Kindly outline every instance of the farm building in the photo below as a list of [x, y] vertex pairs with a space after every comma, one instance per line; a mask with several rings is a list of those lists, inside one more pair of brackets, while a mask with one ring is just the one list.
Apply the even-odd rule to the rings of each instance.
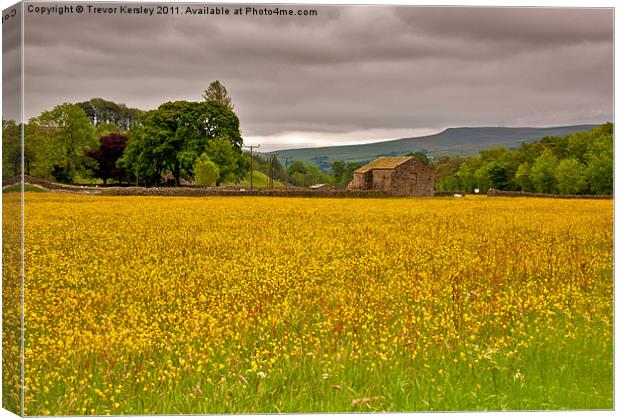
[[347, 190], [378, 190], [385, 191], [395, 196], [432, 196], [434, 191], [434, 173], [432, 169], [422, 163], [414, 157], [382, 157], [375, 160], [369, 164], [360, 168], [354, 172], [352, 181], [347, 186]]

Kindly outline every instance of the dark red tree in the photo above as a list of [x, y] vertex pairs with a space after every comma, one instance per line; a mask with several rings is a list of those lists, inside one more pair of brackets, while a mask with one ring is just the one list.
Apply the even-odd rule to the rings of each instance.
[[125, 176], [125, 169], [116, 167], [116, 162], [122, 155], [127, 145], [127, 137], [121, 134], [113, 133], [109, 135], [101, 137], [99, 141], [100, 145], [99, 149], [87, 153], [87, 155], [98, 162], [98, 169], [95, 170], [95, 175], [103, 180], [105, 185], [109, 178], [122, 182]]

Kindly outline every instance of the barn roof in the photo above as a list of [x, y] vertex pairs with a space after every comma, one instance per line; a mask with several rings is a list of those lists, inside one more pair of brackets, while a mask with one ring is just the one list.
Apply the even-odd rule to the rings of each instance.
[[402, 164], [408, 161], [414, 157], [381, 157], [368, 164], [356, 170], [355, 169], [355, 173], [365, 173], [375, 169], [393, 169]]

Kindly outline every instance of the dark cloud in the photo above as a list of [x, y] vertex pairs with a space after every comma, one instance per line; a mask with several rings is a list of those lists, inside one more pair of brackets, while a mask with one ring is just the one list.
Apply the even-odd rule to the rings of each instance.
[[21, 19], [16, 8], [5, 9], [2, 15], [6, 17], [6, 21], [2, 26], [2, 46], [3, 58], [2, 65], [3, 69], [2, 82], [3, 86], [2, 93], [2, 107], [3, 117], [20, 121], [22, 103], [21, 98], [21, 78], [22, 74], [21, 61], [22, 42], [21, 33]]
[[148, 110], [167, 100], [199, 100], [203, 90], [215, 78], [225, 83], [233, 99], [246, 137], [274, 143], [292, 132], [305, 144], [332, 139], [336, 142], [355, 141], [352, 131], [363, 141], [365, 131], [386, 139], [409, 130], [436, 130], [451, 126], [500, 125], [541, 126], [605, 121], [612, 118], [613, 10], [605, 9], [416, 7], [353, 6], [285, 6], [294, 9], [318, 9], [318, 17], [234, 16], [163, 16], [75, 15], [53, 16], [26, 15], [26, 112], [28, 117], [66, 101], [72, 102], [101, 97]]

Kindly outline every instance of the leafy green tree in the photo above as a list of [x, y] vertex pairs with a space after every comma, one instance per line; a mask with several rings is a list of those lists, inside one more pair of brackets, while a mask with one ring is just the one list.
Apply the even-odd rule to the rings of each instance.
[[460, 180], [456, 175], [464, 161], [468, 160], [468, 167], [473, 173], [481, 164], [479, 157], [469, 157], [471, 158], [457, 157], [442, 156], [437, 158], [433, 161], [435, 174], [435, 189], [438, 191], [453, 191], [462, 189], [463, 187]]
[[[567, 159], [574, 160], [569, 163], [565, 163], [559, 172], [561, 178], [568, 182], [568, 168], [576, 168], [575, 161], [581, 164], [581, 172], [587, 173], [587, 180], [591, 192], [602, 194], [612, 193], [613, 183], [613, 124], [608, 123], [593, 129], [589, 132], [580, 132], [564, 137], [546, 137], [534, 143], [524, 143], [513, 151], [500, 147], [481, 150], [478, 156], [466, 157], [438, 157], [433, 160], [435, 175], [435, 187], [437, 191], [452, 191], [464, 189], [469, 192], [476, 186], [484, 191], [490, 187], [506, 190], [517, 190], [555, 193], [559, 186], [559, 179], [556, 175], [556, 168], [560, 162]], [[569, 189], [578, 189], [583, 193], [581, 176], [576, 177]], [[564, 184], [561, 190], [567, 190], [568, 185]]]
[[591, 189], [595, 194], [604, 195], [613, 195], [613, 158], [607, 155], [602, 156], [592, 157], [589, 162], [587, 171], [588, 173], [588, 180]]
[[549, 151], [559, 160], [566, 158], [568, 154], [569, 143], [568, 136], [565, 137], [548, 136], [541, 138], [538, 142], [543, 146], [545, 150]]
[[218, 80], [214, 80], [216, 81], [211, 82], [208, 88], [203, 92], [203, 97], [206, 101], [213, 100], [217, 101], [221, 103], [227, 107], [231, 112], [234, 108], [234, 105], [232, 104], [232, 100], [229, 96], [226, 88]]
[[506, 190], [508, 185], [508, 176], [507, 167], [505, 163], [498, 161], [488, 160], [479, 168], [475, 171], [474, 176], [481, 192], [485, 193], [490, 188], [495, 188], [501, 190]]
[[361, 165], [361, 164], [357, 162], [351, 162], [346, 164], [344, 173], [341, 180], [341, 184], [342, 186], [346, 186], [353, 178], [353, 173], [362, 166]]
[[299, 172], [295, 172], [291, 175], [289, 175], [289, 180], [292, 184], [296, 186], [303, 187], [305, 186], [305, 176], [303, 173]]
[[122, 134], [125, 132], [114, 123], [110, 122], [108, 123], [102, 123], [97, 126], [96, 127], [96, 136], [100, 138], [108, 136], [112, 134]]
[[492, 163], [489, 169], [489, 176], [492, 186], [500, 190], [507, 190], [509, 185], [509, 173], [507, 164], [501, 161], [497, 161]]
[[558, 164], [558, 160], [551, 150], [546, 150], [535, 160], [531, 170], [530, 177], [536, 192], [543, 193], [555, 193], [556, 189], [556, 183], [555, 170]]
[[454, 177], [458, 182], [459, 186], [454, 188], [461, 188], [465, 191], [471, 193], [476, 186], [476, 179], [474, 171], [467, 161], [462, 163], [459, 169], [455, 174]]
[[196, 161], [194, 165], [194, 169], [195, 177], [196, 184], [206, 186], [211, 186], [215, 185], [220, 176], [220, 171], [218, 165], [211, 161], [206, 153], [203, 153]]
[[[127, 131], [138, 124], [145, 112], [138, 109], [128, 108], [123, 104], [119, 104], [99, 98], [94, 98], [85, 102], [76, 103], [84, 111], [95, 127], [111, 124], [121, 128], [123, 131]], [[123, 133], [114, 131], [104, 132], [99, 133], [100, 136], [104, 136], [110, 133]]]
[[516, 173], [515, 178], [516, 183], [520, 186], [521, 191], [526, 191], [530, 192], [535, 190], [531, 178], [531, 165], [525, 161], [524, 163], [520, 164], [518, 168]]
[[576, 159], [578, 161], [585, 164], [587, 161], [587, 155], [590, 142], [591, 138], [591, 134], [584, 132], [578, 132], [571, 135], [568, 138], [567, 152], [570, 158]]
[[14, 120], [2, 120], [2, 159], [3, 177], [15, 176], [21, 174], [21, 153], [21, 125], [17, 124]]
[[98, 145], [94, 127], [82, 109], [76, 105], [65, 103], [56, 107], [52, 110], [43, 112], [39, 117], [31, 119], [25, 132], [25, 141], [32, 142], [34, 156], [33, 171], [38, 175], [55, 178], [64, 181], [71, 181], [77, 176], [86, 177], [90, 175], [94, 165], [94, 161], [86, 156], [87, 152]]
[[495, 147], [486, 149], [480, 151], [480, 157], [482, 162], [493, 161], [499, 160], [502, 156], [508, 152], [507, 148], [501, 147]]
[[345, 163], [342, 161], [337, 160], [332, 162], [331, 166], [333, 175], [336, 183], [341, 184], [343, 176], [345, 172]]
[[[140, 184], [151, 185], [158, 184], [165, 173], [170, 172], [175, 179], [175, 183], [179, 186], [181, 178], [193, 178], [194, 161], [206, 150], [209, 143], [216, 138], [223, 138], [228, 141], [240, 163], [235, 166], [236, 172], [235, 178], [241, 178], [245, 174], [246, 164], [242, 161], [242, 140], [239, 129], [239, 120], [235, 114], [218, 101], [211, 100], [199, 103], [182, 101], [165, 103], [155, 110], [147, 113], [142, 123], [130, 131], [128, 147], [119, 164], [127, 169], [128, 173], [134, 173]], [[210, 158], [220, 166], [220, 176], [224, 175], [228, 178], [228, 170], [212, 157]]]
[[586, 166], [575, 159], [569, 158], [560, 161], [555, 170], [555, 176], [559, 193], [564, 194], [578, 194], [584, 192], [588, 187]]
[[430, 167], [431, 165], [431, 161], [426, 154], [420, 151], [417, 151], [406, 154], [406, 156], [412, 156], [414, 157], [425, 165]]
[[[153, 134], [153, 127], [147, 128], [143, 126], [137, 126], [130, 130], [128, 134], [128, 140], [126, 148], [122, 156], [117, 162], [117, 166], [125, 168], [128, 175], [133, 177], [137, 185], [143, 185], [150, 186], [159, 184], [165, 172], [165, 162], [158, 149], [159, 141], [159, 137]], [[154, 117], [153, 111], [147, 113], [146, 120], [151, 124], [150, 118]]]
[[543, 145], [538, 142], [532, 143], [524, 143], [516, 150], [511, 153], [516, 164], [518, 170], [518, 166], [524, 163], [528, 163], [531, 166], [536, 158], [544, 151]]
[[[288, 167], [288, 178], [289, 182], [296, 186], [303, 187], [307, 187], [319, 183], [335, 184], [335, 178], [321, 171], [317, 166], [309, 164], [310, 165], [304, 165], [302, 161], [294, 160]], [[342, 176], [341, 181], [345, 180], [347, 168], [346, 166]]]
[[491, 163], [486, 162], [474, 172], [474, 176], [478, 187], [482, 193], [487, 193], [488, 189], [492, 187], [492, 184], [489, 171], [491, 167]]
[[296, 160], [291, 162], [291, 163], [288, 167], [288, 172], [289, 176], [297, 172], [301, 173], [305, 173], [306, 169], [304, 164], [300, 161]]
[[295, 160], [290, 163], [287, 169], [289, 182], [294, 185], [302, 187], [305, 186], [305, 180], [306, 168], [302, 161]]
[[590, 133], [590, 140], [586, 156], [589, 186], [592, 192], [596, 194], [609, 195], [613, 194], [613, 169], [614, 165], [613, 124], [607, 123], [593, 129]]
[[312, 165], [307, 165], [306, 168], [305, 180], [305, 184], [306, 186], [310, 186], [314, 184], [321, 183], [321, 175], [320, 171], [316, 166]]
[[219, 168], [219, 175], [216, 182], [217, 186], [225, 182], [236, 182], [242, 179], [239, 175], [239, 165], [244, 158], [242, 154], [231, 144], [227, 137], [223, 136], [209, 141], [206, 147], [206, 153], [209, 159], [215, 163]]
[[313, 165], [306, 165], [305, 181], [305, 185], [308, 186], [315, 184], [321, 183], [326, 184], [334, 184], [335, 180], [333, 176], [328, 175], [328, 174], [321, 171], [317, 166]]

